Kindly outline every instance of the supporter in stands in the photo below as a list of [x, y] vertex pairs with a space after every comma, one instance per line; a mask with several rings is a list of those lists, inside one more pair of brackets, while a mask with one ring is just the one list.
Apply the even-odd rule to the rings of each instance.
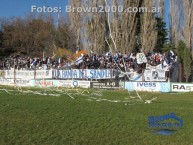
[[[45, 69], [43, 70], [50, 69], [72, 69], [70, 68], [79, 69], [118, 69], [122, 71], [137, 71], [141, 69], [141, 65], [137, 64], [136, 54], [134, 53], [129, 53], [128, 56], [125, 52], [124, 54], [117, 52], [113, 54], [111, 52], [107, 52], [106, 54], [100, 55], [93, 53], [90, 54], [92, 55], [85, 54], [87, 55], [82, 55], [82, 61], [78, 61], [77, 63], [71, 62], [70, 62], [64, 58], [58, 58], [54, 59], [50, 57], [46, 58], [36, 58], [38, 57], [32, 58], [28, 57], [16, 56], [11, 56], [7, 58], [1, 58], [0, 61], [0, 68], [3, 69], [10, 69], [15, 67], [17, 69], [23, 69], [27, 70], [32, 69]], [[166, 67], [168, 65], [172, 65], [173, 62], [176, 61], [177, 57], [172, 50], [165, 54], [158, 53], [160, 52], [154, 53], [146, 53], [147, 63], [154, 66], [161, 64], [162, 64], [162, 67]]]

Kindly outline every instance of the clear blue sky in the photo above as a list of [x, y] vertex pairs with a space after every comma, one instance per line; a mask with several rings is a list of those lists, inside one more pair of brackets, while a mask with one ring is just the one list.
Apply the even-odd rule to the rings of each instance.
[[54, 7], [62, 7], [62, 13], [66, 12], [65, 11], [65, 6], [67, 5], [68, 1], [69, 0], [0, 0], [0, 17], [4, 17], [21, 16], [21, 17], [24, 16], [26, 14], [31, 12], [31, 7], [32, 5], [41, 6], [41, 7], [45, 5], [44, 1], [46, 2], [47, 6]]

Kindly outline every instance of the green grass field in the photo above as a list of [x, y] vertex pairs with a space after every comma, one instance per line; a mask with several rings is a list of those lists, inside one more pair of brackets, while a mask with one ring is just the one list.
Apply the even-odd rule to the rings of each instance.
[[[0, 87], [0, 145], [189, 145], [193, 144], [193, 94], [189, 93], [185, 94], [139, 93], [143, 99], [149, 99], [156, 96], [158, 98], [150, 104], [146, 104], [142, 102], [137, 98], [132, 98], [136, 96], [135, 92], [131, 93], [131, 96], [127, 91], [119, 90], [115, 91], [111, 90], [107, 91], [91, 90], [86, 91], [77, 89], [75, 90], [59, 90], [31, 89], [27, 93], [27, 89], [20, 89], [8, 87], [3, 91], [4, 87]], [[168, 136], [160, 135], [155, 135], [148, 127], [148, 116], [156, 116], [169, 114], [169, 113], [173, 112], [183, 120], [184, 125], [176, 134]], [[36, 94], [32, 93], [33, 90]]]

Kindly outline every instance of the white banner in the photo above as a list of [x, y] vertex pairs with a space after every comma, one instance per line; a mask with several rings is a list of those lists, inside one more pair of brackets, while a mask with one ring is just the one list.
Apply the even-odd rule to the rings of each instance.
[[149, 64], [146, 64], [146, 69], [150, 69], [151, 71], [151, 69], [162, 70], [162, 64], [156, 65], [158, 66], [153, 66]]
[[171, 91], [174, 92], [193, 92], [193, 84], [190, 84], [186, 83], [188, 84], [184, 83], [172, 83], [171, 87]]
[[59, 82], [59, 86], [62, 87], [72, 87], [72, 88], [76, 87], [85, 88], [90, 88], [90, 81], [83, 81], [69, 80], [58, 80]]
[[52, 87], [58, 87], [59, 86], [58, 83], [59, 85], [58, 80], [31, 80], [31, 85], [35, 87], [47, 88]]
[[151, 70], [145, 70], [144, 74], [145, 80], [146, 81], [166, 81], [165, 72], [164, 70], [159, 70], [153, 69]]
[[35, 70], [37, 71], [31, 70], [26, 71], [28, 70], [23, 71], [25, 70], [15, 70], [15, 73], [14, 70], [5, 70], [5, 78], [10, 78], [15, 79], [13, 78], [20, 79], [24, 79], [26, 80], [35, 79], [33, 78], [38, 79], [51, 79], [52, 77], [52, 70]]
[[137, 62], [138, 64], [147, 63], [147, 61], [146, 57], [144, 53], [137, 53], [136, 58], [137, 58]]
[[12, 79], [8, 79], [0, 78], [0, 85], [9, 85], [14, 83], [14, 80]]
[[54, 70], [53, 73], [53, 78], [64, 79], [108, 79], [113, 78], [113, 71], [112, 71], [109, 69], [103, 69], [99, 70], [95, 69], [83, 69], [85, 70], [79, 69], [74, 69], [70, 70]]
[[14, 79], [4, 79], [0, 78], [0, 85], [13, 85], [27, 87], [27, 86], [31, 86], [31, 84], [30, 80], [16, 79], [14, 83]]
[[130, 80], [138, 82], [138, 81], [142, 81], [142, 74], [139, 74], [135, 72], [134, 72], [130, 74]]
[[135, 90], [140, 91], [153, 91], [151, 92], [157, 91], [155, 92], [160, 91], [160, 83], [152, 82], [133, 82], [134, 88]]

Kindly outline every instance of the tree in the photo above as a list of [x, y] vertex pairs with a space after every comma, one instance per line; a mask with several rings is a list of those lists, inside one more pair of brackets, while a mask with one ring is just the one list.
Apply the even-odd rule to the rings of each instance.
[[48, 17], [44, 17], [40, 15], [38, 18], [34, 18], [32, 17], [28, 18], [28, 17], [21, 19], [23, 18], [15, 17], [16, 18], [10, 20], [8, 24], [7, 22], [3, 27], [3, 46], [7, 48], [14, 48], [18, 53], [21, 52], [25, 52], [29, 54], [32, 54], [32, 51], [34, 55], [40, 54], [40, 52], [42, 52], [49, 43], [54, 31], [54, 25], [52, 20]]
[[155, 46], [156, 50], [161, 51], [164, 46], [165, 42], [166, 43], [168, 39], [167, 35], [168, 37], [168, 32], [166, 28], [166, 23], [162, 20], [164, 19], [158, 18], [156, 18], [157, 22], [156, 31], [157, 29], [157, 39], [156, 48]]
[[193, 56], [193, 41], [192, 43], [193, 39], [193, 1], [191, 0], [185, 0], [184, 3], [184, 36], [187, 47], [187, 48], [191, 49], [190, 53], [192, 50], [192, 58]]
[[186, 49], [186, 43], [185, 45], [184, 41], [180, 40], [178, 44], [177, 50], [176, 51], [178, 58], [179, 62], [182, 63], [183, 63], [184, 55], [184, 53]]
[[185, 47], [184, 51], [183, 60], [184, 75], [187, 83], [189, 79], [189, 78], [191, 74], [191, 62], [192, 64], [191, 56], [191, 52], [189, 48]]
[[192, 53], [192, 58], [193, 56], [193, 27], [192, 29], [193, 23], [193, 1], [191, 0], [170, 0], [170, 42], [176, 45], [177, 46], [179, 41], [183, 39], [187, 46], [187, 47], [191, 49]]
[[0, 29], [0, 49], [2, 47], [3, 39], [3, 33]]
[[183, 12], [183, 0], [170, 0], [170, 15], [169, 13], [170, 19], [170, 42], [176, 46], [177, 46], [179, 42], [182, 38], [183, 34], [183, 29], [181, 21], [182, 23], [183, 21], [183, 16], [182, 18]]
[[[141, 15], [141, 41], [142, 51], [145, 52], [150, 52], [154, 50], [156, 45], [157, 39], [156, 23], [155, 14], [151, 12], [148, 11], [142, 14]], [[147, 7], [150, 10], [154, 5], [154, 1], [150, 0], [145, 0], [143, 4], [143, 7]]]
[[191, 74], [191, 62], [192, 64], [191, 59], [191, 52], [189, 48], [187, 48], [185, 42], [181, 40], [180, 42], [179, 40], [178, 46], [176, 51], [177, 53], [178, 59], [181, 67], [181, 64], [183, 64], [183, 72], [187, 83], [188, 81], [188, 80]]

